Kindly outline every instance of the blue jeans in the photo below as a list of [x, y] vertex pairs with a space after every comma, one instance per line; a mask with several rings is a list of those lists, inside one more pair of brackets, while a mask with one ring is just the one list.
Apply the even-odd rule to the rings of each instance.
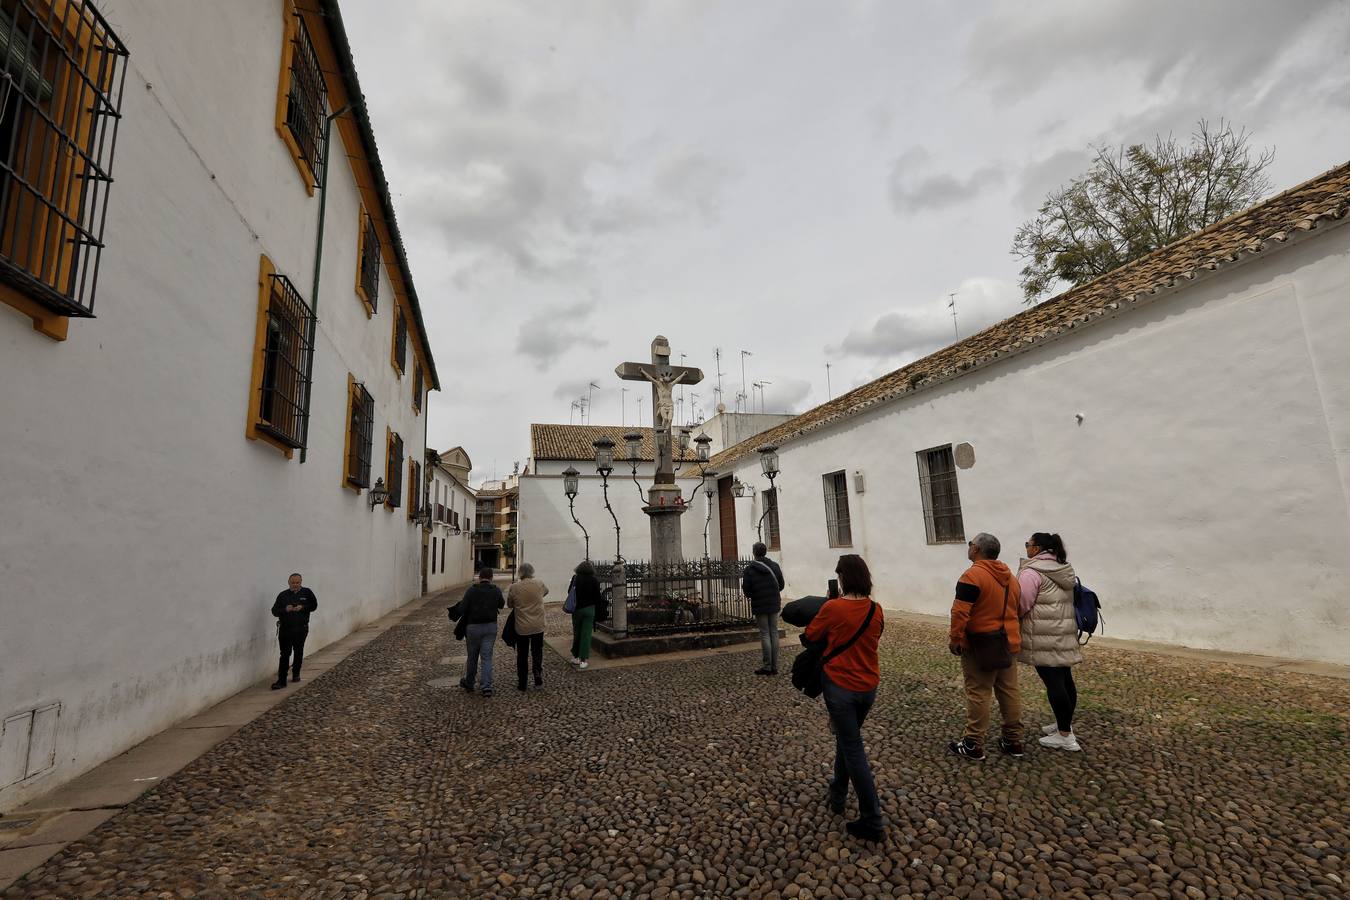
[[834, 765], [834, 776], [829, 786], [830, 796], [841, 802], [847, 798], [850, 781], [857, 795], [860, 815], [858, 820], [867, 827], [880, 828], [884, 825], [872, 772], [861, 736], [860, 729], [875, 700], [876, 691], [854, 692], [835, 685], [827, 675], [822, 677], [824, 699], [836, 737], [836, 753]]
[[778, 664], [778, 656], [777, 613], [755, 614], [756, 623], [759, 629], [761, 645], [763, 667], [777, 672]]
[[483, 691], [491, 691], [493, 686], [493, 653], [497, 630], [497, 622], [473, 624], [467, 625], [466, 636], [468, 657], [464, 683], [469, 689], [473, 688], [478, 671], [480, 656], [482, 661], [481, 686]]

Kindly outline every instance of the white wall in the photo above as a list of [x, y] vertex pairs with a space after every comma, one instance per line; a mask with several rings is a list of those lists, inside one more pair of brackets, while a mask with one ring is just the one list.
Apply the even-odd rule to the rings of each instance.
[[0, 791], [0, 809], [11, 808], [275, 671], [276, 647], [270, 604], [292, 570], [301, 571], [319, 599], [306, 651], [314, 651], [419, 594], [420, 536], [403, 509], [371, 511], [364, 495], [341, 488], [348, 372], [365, 381], [377, 403], [373, 477], [383, 473], [385, 426], [401, 432], [408, 456], [422, 458], [423, 423], [411, 410], [410, 377], [399, 379], [389, 363], [393, 288], [382, 276], [379, 315], [369, 321], [354, 291], [358, 226], [356, 182], [334, 131], [308, 460], [304, 465], [244, 436], [257, 308], [259, 255], [264, 253], [309, 297], [318, 210], [274, 128], [283, 18], [277, 0], [161, 2], [105, 0], [101, 7], [131, 51], [94, 320], [73, 320], [66, 343], [50, 342], [7, 306], [0, 306], [0, 422], [0, 491], [7, 499], [7, 525], [0, 529], [0, 717], [60, 702], [54, 769]]
[[[860, 552], [873, 568], [877, 599], [888, 606], [938, 614], [948, 612], [954, 583], [966, 564], [964, 544], [926, 545], [915, 453], [937, 445], [969, 441], [977, 452], [974, 468], [957, 472], [966, 536], [987, 530], [1003, 540], [1003, 559], [1015, 567], [1024, 540], [1035, 530], [1061, 533], [1080, 576], [1102, 596], [1108, 635], [1194, 646], [1350, 663], [1350, 601], [1350, 554], [1350, 320], [1350, 228], [1323, 226], [1309, 239], [1207, 278], [1161, 300], [1008, 360], [786, 444], [781, 448], [780, 511], [785, 575], [796, 593], [820, 593], [840, 553]], [[847, 469], [854, 540], [852, 550], [827, 547], [821, 475]], [[737, 469], [743, 480], [758, 479], [758, 459], [744, 459]], [[866, 493], [852, 489], [855, 468], [866, 473]]]
[[776, 414], [762, 414], [727, 412], [715, 415], [701, 426], [695, 428], [695, 437], [699, 432], [705, 433], [711, 438], [710, 453], [714, 455], [729, 447], [758, 435], [794, 417], [790, 415]]
[[[443, 472], [433, 466], [432, 510], [436, 508], [436, 485], [440, 490], [440, 502], [459, 513], [461, 530], [458, 535], [448, 523], [432, 522], [431, 539], [436, 542], [436, 570], [432, 572], [429, 551], [427, 589], [430, 593], [473, 580], [472, 525], [475, 506], [474, 495]], [[444, 562], [441, 555], [444, 546]]]

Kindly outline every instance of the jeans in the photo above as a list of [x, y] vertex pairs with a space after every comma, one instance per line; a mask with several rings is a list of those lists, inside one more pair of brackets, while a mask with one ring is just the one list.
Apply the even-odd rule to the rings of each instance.
[[573, 640], [571, 650], [572, 656], [585, 661], [589, 660], [591, 642], [596, 613], [594, 606], [577, 609], [572, 616]]
[[464, 684], [467, 688], [472, 689], [479, 671], [479, 661], [481, 657], [481, 687], [484, 692], [492, 691], [493, 684], [493, 653], [497, 630], [497, 622], [469, 624], [466, 630], [466, 637], [468, 657]]
[[967, 723], [964, 735], [983, 748], [991, 712], [991, 700], [996, 696], [1002, 718], [1002, 736], [1011, 741], [1022, 741], [1023, 727], [1021, 720], [1021, 704], [1016, 664], [1004, 669], [985, 671], [977, 666], [970, 652], [964, 652], [961, 658], [967, 704]]
[[516, 664], [519, 689], [524, 690], [527, 686], [527, 671], [530, 655], [533, 655], [533, 672], [536, 682], [542, 682], [542, 651], [544, 634], [540, 633], [531, 635], [518, 635], [516, 645]]
[[280, 655], [277, 682], [285, 684], [288, 668], [295, 679], [299, 677], [303, 660], [304, 645], [307, 637], [307, 628], [301, 629], [288, 629], [284, 627], [278, 630], [278, 638]]
[[1071, 732], [1077, 697], [1076, 687], [1070, 667], [1049, 667], [1037, 666], [1036, 670], [1046, 687], [1048, 699], [1056, 718], [1058, 730], [1062, 732]]
[[756, 623], [759, 629], [761, 646], [763, 667], [776, 672], [778, 667], [778, 644], [777, 625], [778, 613], [755, 614]]
[[831, 798], [842, 801], [847, 798], [850, 781], [857, 795], [861, 823], [868, 828], [882, 828], [884, 824], [872, 773], [860, 732], [861, 727], [875, 700], [876, 691], [855, 692], [836, 686], [827, 675], [822, 677], [823, 696], [836, 738], [836, 752], [834, 764], [834, 776], [829, 786]]

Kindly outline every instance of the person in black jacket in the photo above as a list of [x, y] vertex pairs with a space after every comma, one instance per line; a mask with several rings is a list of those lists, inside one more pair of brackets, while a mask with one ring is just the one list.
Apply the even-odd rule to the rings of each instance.
[[[468, 588], [459, 605], [466, 622], [467, 663], [465, 676], [460, 680], [460, 686], [467, 692], [473, 692], [476, 677], [480, 680], [482, 696], [491, 697], [493, 692], [493, 650], [497, 633], [497, 612], [506, 606], [505, 598], [499, 587], [492, 583], [494, 571], [491, 567], [484, 567], [479, 572], [479, 580]], [[481, 676], [478, 670], [481, 658]]]
[[762, 666], [755, 671], [755, 675], [776, 675], [778, 671], [778, 617], [781, 607], [781, 591], [786, 586], [779, 564], [767, 557], [767, 546], [761, 542], [753, 545], [754, 560], [745, 568], [742, 581], [742, 591], [749, 599], [760, 632], [762, 655]]
[[584, 560], [576, 567], [574, 585], [576, 600], [572, 621], [573, 638], [571, 662], [582, 670], [587, 669], [594, 626], [597, 616], [605, 602], [593, 565], [589, 560]]
[[291, 672], [291, 683], [299, 682], [303, 657], [304, 644], [307, 637], [310, 614], [317, 609], [317, 600], [313, 592], [302, 584], [302, 574], [293, 572], [288, 579], [289, 588], [278, 594], [271, 610], [272, 615], [277, 618], [277, 631], [280, 655], [277, 681], [271, 685], [271, 690], [285, 688], [288, 668]]

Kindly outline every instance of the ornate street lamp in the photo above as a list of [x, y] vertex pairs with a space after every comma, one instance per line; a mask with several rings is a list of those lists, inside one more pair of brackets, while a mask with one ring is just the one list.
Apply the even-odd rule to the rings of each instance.
[[696, 447], [696, 457], [701, 469], [710, 461], [710, 446], [712, 439], [704, 432], [694, 439]]
[[690, 445], [692, 432], [691, 428], [682, 426], [679, 430], [678, 441], [678, 452], [673, 454], [674, 460], [674, 471], [678, 472], [682, 466], [684, 457], [688, 450]]
[[615, 563], [621, 562], [622, 558], [620, 547], [621, 532], [617, 517], [608, 499], [607, 480], [614, 467], [614, 442], [607, 438], [602, 438], [592, 443], [595, 452], [596, 472], [601, 475], [605, 507], [613, 519], [616, 533], [616, 546]]
[[717, 472], [712, 470], [704, 470], [702, 474], [707, 504], [707, 510], [705, 518], [704, 541], [705, 552], [704, 557], [705, 561], [709, 559], [709, 529], [712, 511], [712, 500], [714, 492], [713, 486], [716, 482]]
[[647, 497], [637, 476], [637, 468], [640, 461], [642, 434], [638, 432], [628, 432], [624, 437], [627, 453], [627, 459], [631, 466], [632, 478], [639, 492], [640, 501], [644, 506], [647, 502]]
[[[770, 480], [770, 492], [774, 492], [774, 508], [777, 509], [777, 497], [774, 487], [774, 480], [780, 473], [776, 445], [769, 444], [763, 446], [758, 449], [763, 474]], [[763, 521], [770, 508], [767, 501], [767, 495], [762, 495], [763, 509], [757, 525], [757, 534], [759, 542], [763, 543]]]
[[578, 493], [578, 481], [579, 471], [570, 465], [563, 473], [565, 493], [569, 501], [569, 511], [574, 522], [583, 533], [585, 544], [585, 559], [589, 560], [589, 536], [587, 531], [575, 516], [574, 507], [574, 500]]
[[384, 484], [383, 478], [380, 477], [373, 488], [369, 492], [368, 499], [372, 510], [377, 506], [381, 505], [387, 502], [389, 496]]

